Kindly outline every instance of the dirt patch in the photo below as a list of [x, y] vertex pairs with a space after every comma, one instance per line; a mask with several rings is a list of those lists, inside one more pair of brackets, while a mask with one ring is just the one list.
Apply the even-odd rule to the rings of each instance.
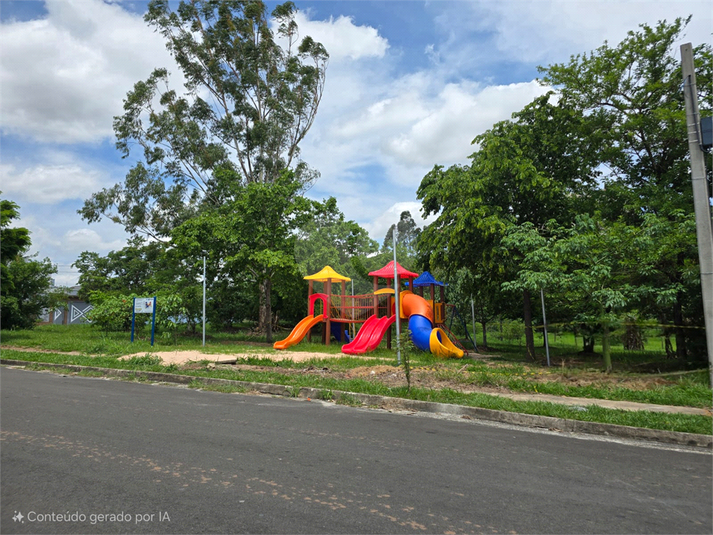
[[119, 359], [128, 359], [134, 357], [140, 357], [149, 354], [152, 356], [160, 358], [165, 364], [185, 364], [191, 362], [207, 361], [215, 363], [228, 362], [247, 357], [268, 359], [273, 361], [290, 360], [294, 362], [302, 362], [314, 359], [325, 359], [338, 358], [344, 355], [319, 353], [281, 351], [277, 353], [226, 354], [205, 353], [193, 350], [195, 351], [188, 351], [143, 352], [121, 357]]
[[[347, 369], [333, 369], [326, 365], [315, 364], [307, 367], [291, 368], [242, 364], [234, 364], [236, 360], [249, 357], [268, 359], [274, 361], [290, 360], [296, 362], [315, 361], [338, 358], [345, 355], [291, 351], [223, 354], [219, 353], [205, 353], [197, 350], [184, 351], [140, 352], [119, 358], [126, 359], [148, 355], [160, 358], [165, 365], [176, 364], [185, 369], [201, 369], [206, 361], [213, 367], [255, 371], [267, 371], [289, 375], [315, 375], [335, 379], [359, 379], [376, 382], [392, 387], [405, 386], [406, 380], [403, 368], [380, 364], [369, 366], [374, 357], [360, 356], [365, 361], [363, 366]], [[506, 371], [510, 367], [481, 356], [478, 360], [487, 362], [492, 370], [503, 369], [502, 385], [496, 373], [491, 384], [479, 384], [477, 372], [469, 372], [467, 363], [457, 369], [437, 364], [432, 366], [413, 368], [411, 374], [412, 385], [429, 389], [442, 389], [446, 388], [465, 393], [475, 392], [502, 393], [510, 391], [504, 386], [509, 376]], [[525, 379], [530, 383], [556, 382], [571, 386], [617, 386], [634, 390], [648, 390], [675, 382], [669, 378], [634, 376], [630, 377], [612, 376], [594, 371], [569, 371], [565, 368], [544, 368], [535, 366], [526, 368]], [[2, 346], [3, 348], [23, 351], [57, 353], [53, 351], [24, 347]], [[65, 354], [81, 355], [77, 351]]]
[[24, 352], [47, 353], [59, 353], [69, 355], [81, 356], [83, 353], [76, 351], [60, 351], [29, 347], [19, 346], [2, 345], [2, 349], [18, 351]]
[[403, 373], [403, 370], [395, 366], [380, 365], [372, 367], [364, 366], [354, 368], [345, 373], [348, 378], [370, 378], [377, 377], [382, 378], [383, 376], [392, 375], [394, 376], [400, 373]]

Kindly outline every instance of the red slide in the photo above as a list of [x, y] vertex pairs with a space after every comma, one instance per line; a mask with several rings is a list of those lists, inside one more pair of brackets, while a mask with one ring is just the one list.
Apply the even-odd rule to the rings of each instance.
[[376, 315], [372, 315], [365, 322], [352, 342], [345, 344], [342, 348], [342, 352], [348, 354], [362, 354], [376, 348], [380, 343], [385, 333], [396, 320], [396, 316], [378, 318]]

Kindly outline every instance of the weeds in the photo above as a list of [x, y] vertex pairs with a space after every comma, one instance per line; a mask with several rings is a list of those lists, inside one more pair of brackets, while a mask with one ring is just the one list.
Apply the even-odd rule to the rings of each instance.
[[402, 363], [407, 382], [407, 394], [410, 393], [411, 387], [411, 361], [412, 357], [417, 350], [416, 346], [414, 344], [408, 331], [400, 334], [400, 343], [402, 359]]
[[336, 400], [336, 404], [349, 406], [356, 407], [362, 406], [362, 402], [352, 395], [346, 393], [342, 393]]

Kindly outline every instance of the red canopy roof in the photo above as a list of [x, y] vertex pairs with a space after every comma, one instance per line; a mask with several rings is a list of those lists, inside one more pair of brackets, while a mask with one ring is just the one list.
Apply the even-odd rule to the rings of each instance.
[[[369, 273], [370, 276], [375, 276], [388, 279], [394, 279], [394, 263], [395, 262], [391, 261], [381, 269]], [[397, 263], [396, 264], [399, 278], [414, 278], [418, 277], [418, 274], [407, 270]]]

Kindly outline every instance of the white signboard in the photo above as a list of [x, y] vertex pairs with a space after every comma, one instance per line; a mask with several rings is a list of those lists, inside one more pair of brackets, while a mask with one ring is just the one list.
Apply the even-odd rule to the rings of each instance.
[[153, 314], [154, 310], [154, 297], [148, 298], [134, 298], [134, 313], [138, 314], [141, 313]]

